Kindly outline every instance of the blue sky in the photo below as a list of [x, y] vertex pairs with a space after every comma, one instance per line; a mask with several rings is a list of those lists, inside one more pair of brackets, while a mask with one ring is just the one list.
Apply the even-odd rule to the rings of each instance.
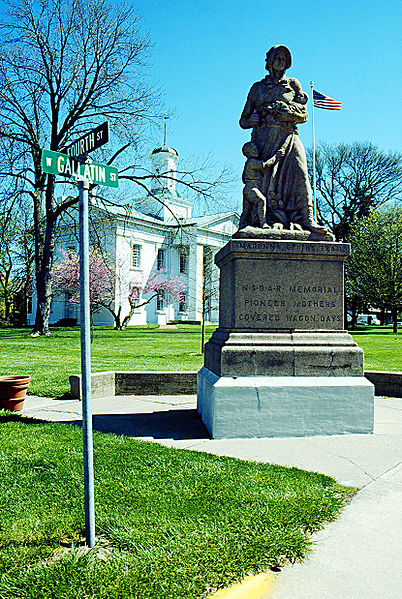
[[[286, 44], [292, 52], [293, 64], [286, 74], [297, 77], [310, 96], [310, 80], [315, 80], [315, 89], [343, 102], [342, 111], [315, 110], [317, 141], [337, 142], [370, 141], [387, 151], [400, 149], [401, 123], [401, 47], [400, 40], [402, 25], [400, 2], [392, 0], [374, 1], [341, 0], [304, 2], [292, 0], [283, 3], [259, 0], [202, 0], [198, 3], [182, 0], [138, 0], [134, 3], [142, 19], [143, 28], [150, 33], [154, 46], [151, 56], [151, 78], [163, 88], [167, 107], [176, 109], [176, 116], [169, 124], [168, 143], [177, 149], [184, 160], [192, 156], [202, 158], [210, 152], [219, 164], [228, 164], [238, 173], [240, 194], [240, 180], [244, 159], [241, 153], [241, 145], [249, 139], [250, 132], [239, 129], [238, 120], [251, 84], [265, 76], [264, 59], [266, 51], [274, 44]], [[300, 127], [300, 134], [305, 147], [312, 143], [311, 120]]]

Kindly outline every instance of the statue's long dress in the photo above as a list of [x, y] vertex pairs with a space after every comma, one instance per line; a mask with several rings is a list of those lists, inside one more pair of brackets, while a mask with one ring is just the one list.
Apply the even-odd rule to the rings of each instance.
[[[283, 157], [279, 159], [275, 165], [267, 170], [264, 176], [261, 191], [267, 199], [267, 220], [269, 224], [280, 221], [288, 228], [290, 222], [297, 222], [303, 220], [306, 207], [312, 205], [312, 193], [309, 181], [305, 151], [298, 135], [297, 124], [307, 121], [308, 115], [305, 105], [297, 101], [297, 90], [301, 88], [297, 80], [284, 77], [276, 83], [268, 76], [261, 81], [254, 84], [249, 93], [240, 121], [246, 121], [254, 112], [258, 113], [263, 124], [252, 129], [252, 140], [257, 146], [260, 160], [267, 160], [276, 154], [281, 147], [285, 152]], [[272, 116], [264, 114], [264, 106], [277, 100], [283, 100], [289, 107], [292, 114], [285, 114], [282, 121], [275, 120]]]

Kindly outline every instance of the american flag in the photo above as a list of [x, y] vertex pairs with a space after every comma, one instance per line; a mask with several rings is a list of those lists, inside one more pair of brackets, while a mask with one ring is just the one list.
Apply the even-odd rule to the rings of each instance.
[[314, 90], [313, 91], [313, 106], [319, 108], [333, 110], [340, 110], [342, 106], [342, 103], [331, 98]]

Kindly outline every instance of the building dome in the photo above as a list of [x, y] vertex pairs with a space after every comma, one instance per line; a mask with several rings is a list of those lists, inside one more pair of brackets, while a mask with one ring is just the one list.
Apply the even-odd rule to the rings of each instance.
[[162, 146], [158, 148], [156, 148], [152, 151], [151, 155], [154, 155], [160, 153], [170, 153], [175, 155], [178, 156], [178, 152], [174, 149], [165, 145]]

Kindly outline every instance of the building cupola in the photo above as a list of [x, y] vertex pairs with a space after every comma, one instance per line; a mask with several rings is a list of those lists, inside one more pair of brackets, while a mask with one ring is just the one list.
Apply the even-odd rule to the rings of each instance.
[[176, 196], [176, 178], [178, 158], [178, 152], [174, 149], [164, 144], [164, 145], [153, 150], [150, 156], [152, 163], [152, 170], [153, 176], [151, 189], [153, 193], [162, 193], [166, 191]]
[[143, 209], [144, 213], [148, 214], [165, 222], [174, 222], [183, 221], [191, 218], [192, 207], [193, 201], [181, 197], [176, 188], [177, 180], [177, 166], [179, 157], [176, 149], [169, 147], [166, 143], [167, 129], [167, 118], [165, 116], [163, 145], [154, 149], [151, 153], [150, 158], [152, 162], [152, 171], [151, 190], [144, 202]]

